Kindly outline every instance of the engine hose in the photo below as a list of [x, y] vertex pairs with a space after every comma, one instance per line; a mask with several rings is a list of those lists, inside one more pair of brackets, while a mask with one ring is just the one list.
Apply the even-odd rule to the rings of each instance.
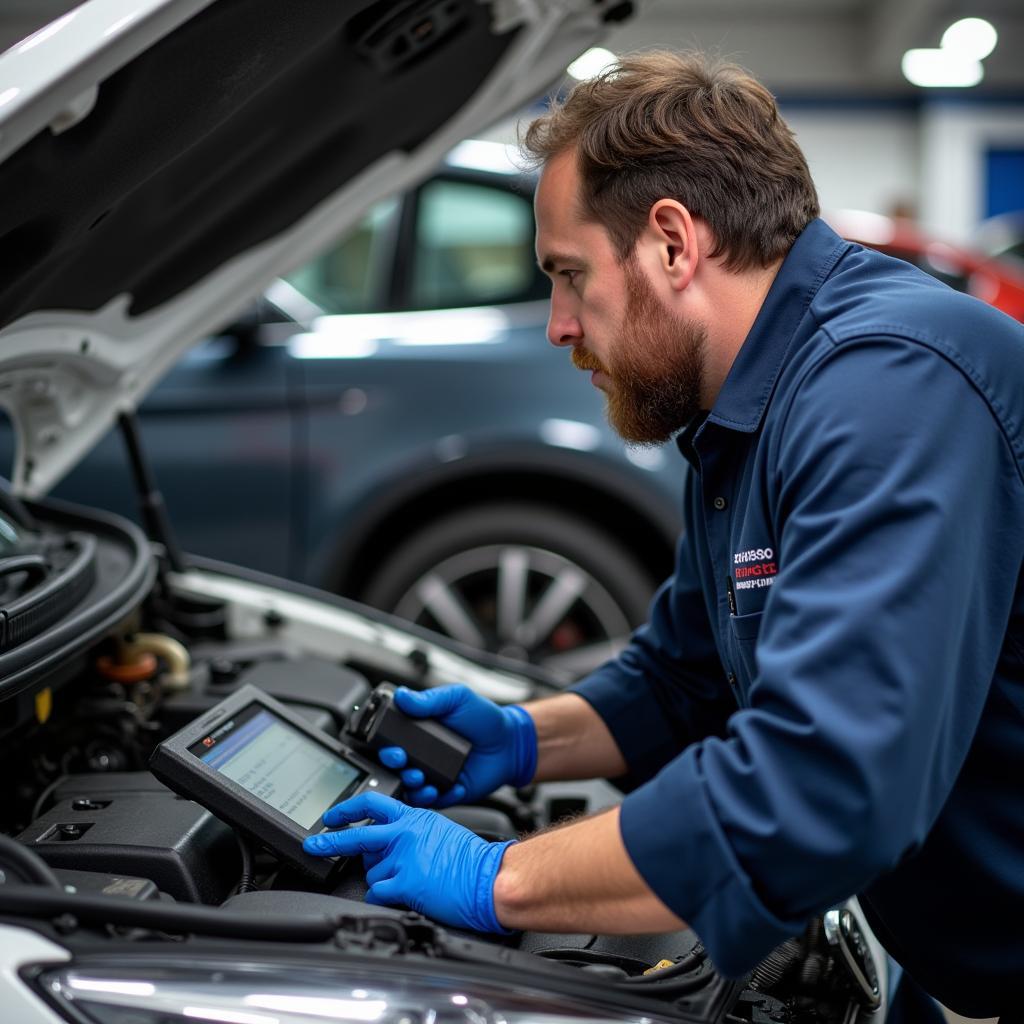
[[812, 952], [807, 955], [801, 969], [801, 983], [805, 989], [815, 989], [818, 985], [822, 976], [824, 967], [824, 959], [820, 953], [816, 952]]
[[63, 773], [49, 783], [38, 796], [33, 806], [30, 822], [33, 822], [37, 820], [45, 808], [50, 798], [58, 787], [64, 781], [65, 777]]
[[632, 983], [644, 985], [656, 984], [661, 985], [670, 979], [688, 975], [701, 966], [707, 957], [704, 947], [698, 944], [694, 949], [669, 966], [639, 976], [635, 976], [629, 979]]
[[[691, 994], [710, 983], [716, 977], [713, 971], [696, 973], [706, 959], [704, 948], [698, 944], [692, 951], [670, 966], [647, 974], [630, 974], [619, 979], [606, 979], [613, 986], [635, 992], [639, 989], [648, 989], [651, 995], [662, 997], [668, 995], [678, 996]], [[628, 972], [629, 968], [638, 969], [642, 962], [633, 958], [598, 950], [576, 947], [560, 947], [537, 951], [535, 955], [542, 958], [579, 966], [610, 966]]]
[[227, 912], [215, 907], [166, 904], [149, 901], [140, 902], [123, 897], [74, 894], [35, 887], [0, 886], [0, 915], [29, 916], [39, 919], [63, 921], [73, 928], [80, 923], [103, 926], [112, 925], [178, 934], [197, 934], [214, 937], [238, 939], [250, 938], [286, 942], [321, 942], [332, 938], [343, 924], [340, 914], [337, 919], [327, 915], [309, 915], [284, 918], [263, 918], [249, 914]]
[[653, 976], [649, 976], [641, 981], [635, 977], [627, 978], [613, 984], [621, 990], [637, 993], [638, 989], [644, 989], [644, 994], [661, 998], [668, 996], [676, 997], [690, 995], [709, 985], [720, 977], [714, 970], [708, 970], [697, 973], [656, 980]]
[[56, 888], [63, 894], [63, 887], [52, 870], [39, 855], [17, 841], [0, 834], [0, 866], [7, 872], [13, 873], [17, 878], [26, 883]]
[[124, 643], [121, 650], [122, 657], [126, 659], [143, 654], [152, 654], [161, 658], [167, 666], [167, 672], [160, 678], [166, 690], [186, 690], [189, 685], [189, 672], [191, 661], [188, 651], [183, 644], [169, 636], [158, 633], [137, 633]]
[[765, 991], [780, 983], [791, 968], [802, 956], [802, 944], [797, 938], [790, 938], [768, 954], [757, 966], [751, 976], [748, 986], [758, 991]]

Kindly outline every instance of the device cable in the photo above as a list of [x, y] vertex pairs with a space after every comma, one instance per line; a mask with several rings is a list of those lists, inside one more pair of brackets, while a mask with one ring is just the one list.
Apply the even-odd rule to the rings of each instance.
[[254, 862], [252, 850], [248, 842], [241, 834], [236, 832], [236, 837], [240, 852], [242, 865], [240, 878], [237, 888], [238, 894], [254, 891]]

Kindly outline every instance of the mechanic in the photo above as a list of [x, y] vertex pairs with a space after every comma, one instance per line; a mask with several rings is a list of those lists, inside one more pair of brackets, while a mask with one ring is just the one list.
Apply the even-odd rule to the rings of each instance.
[[[411, 715], [438, 717], [475, 744], [458, 785], [440, 796], [415, 769], [404, 768], [410, 805], [371, 796], [339, 805], [324, 818], [333, 827], [370, 817], [377, 823], [308, 839], [314, 854], [364, 853], [370, 902], [408, 905], [442, 921], [492, 931], [632, 933], [694, 928], [720, 971], [739, 976], [819, 912], [855, 894], [884, 946], [931, 995], [970, 1017], [1010, 1012], [1024, 974], [1024, 674], [1024, 329], [1010, 318], [894, 259], [844, 241], [823, 224], [805, 160], [768, 91], [741, 69], [696, 56], [657, 53], [627, 57], [530, 125], [524, 148], [543, 167], [536, 198], [538, 259], [553, 282], [549, 334], [606, 395], [610, 422], [632, 444], [675, 442], [690, 466], [675, 572], [654, 597], [648, 620], [620, 655], [564, 694], [525, 706], [499, 708], [463, 687], [399, 693], [398, 704]], [[511, 844], [486, 842], [431, 809], [481, 797], [502, 784], [598, 777], [618, 778], [628, 792], [620, 806]], [[381, 759], [402, 770], [405, 754], [392, 748]]]

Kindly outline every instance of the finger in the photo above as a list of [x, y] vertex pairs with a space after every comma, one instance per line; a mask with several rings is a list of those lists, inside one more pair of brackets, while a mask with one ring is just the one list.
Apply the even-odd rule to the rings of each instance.
[[406, 811], [405, 805], [394, 799], [372, 791], [367, 791], [335, 805], [323, 814], [323, 823], [329, 827], [338, 827], [368, 818], [378, 822], [390, 822], [403, 815]]
[[446, 808], [460, 803], [466, 798], [466, 791], [465, 786], [460, 783], [456, 783], [449, 791], [438, 799], [435, 805], [438, 809]]
[[381, 905], [389, 905], [402, 904], [406, 902], [400, 894], [400, 885], [397, 878], [389, 878], [378, 882], [370, 887], [364, 899], [366, 903]]
[[366, 882], [371, 887], [387, 878], [391, 877], [396, 874], [396, 867], [392, 858], [383, 857], [366, 872]]
[[368, 872], [384, 859], [386, 855], [386, 851], [378, 852], [366, 852], [362, 856], [364, 872]]
[[423, 771], [417, 768], [409, 768], [402, 771], [400, 775], [403, 784], [407, 790], [417, 790], [424, 786], [425, 778]]
[[406, 800], [409, 805], [419, 807], [429, 807], [434, 805], [438, 798], [438, 789], [432, 785], [426, 785], [419, 789], [409, 791], [406, 795]]
[[373, 826], [360, 826], [308, 837], [303, 842], [303, 848], [306, 852], [315, 856], [353, 856], [358, 854], [383, 852], [396, 834], [398, 827], [390, 825], [375, 825]]
[[443, 717], [456, 709], [464, 702], [468, 688], [462, 685], [440, 687], [426, 691], [420, 692], [401, 687], [396, 690], [395, 701], [400, 710], [413, 717]]
[[399, 769], [404, 768], [407, 763], [407, 755], [404, 749], [396, 746], [384, 747], [378, 751], [378, 757], [382, 764], [391, 769]]

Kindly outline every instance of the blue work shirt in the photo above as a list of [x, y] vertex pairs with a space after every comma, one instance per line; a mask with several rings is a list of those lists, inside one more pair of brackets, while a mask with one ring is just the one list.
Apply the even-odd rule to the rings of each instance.
[[627, 762], [634, 788], [621, 804], [621, 836], [638, 871], [662, 901], [697, 931], [721, 971], [740, 975], [814, 915], [857, 892], [870, 922], [895, 958], [934, 996], [969, 1016], [997, 1015], [1016, 1003], [1024, 970], [1024, 498], [1024, 328], [1000, 312], [939, 283], [910, 265], [847, 242], [816, 219], [799, 236], [782, 266], [710, 412], [690, 425], [676, 441], [692, 465], [685, 498], [686, 523], [673, 577], [656, 593], [648, 620], [621, 655], [574, 687], [604, 719]]

